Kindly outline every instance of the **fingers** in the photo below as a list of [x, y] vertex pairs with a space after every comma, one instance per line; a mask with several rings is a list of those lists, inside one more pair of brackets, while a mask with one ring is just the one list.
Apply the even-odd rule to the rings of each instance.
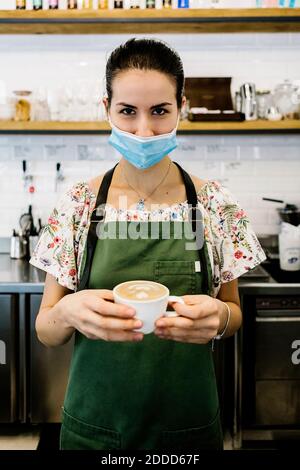
[[99, 302], [101, 302], [100, 308], [98, 311], [100, 310], [101, 315], [112, 316], [114, 316], [124, 318], [132, 318], [135, 314], [135, 310], [131, 307], [119, 304], [113, 303], [108, 302], [102, 299], [99, 299]]
[[161, 317], [156, 321], [155, 326], [159, 328], [180, 328], [192, 330], [198, 330], [207, 328], [210, 329], [218, 329], [220, 324], [219, 318], [214, 316], [209, 316], [202, 318], [193, 320], [189, 318], [178, 316], [180, 317]]
[[204, 317], [205, 315], [205, 308], [198, 304], [194, 305], [186, 305], [177, 303], [172, 305], [176, 313], [181, 316], [191, 319], [196, 319], [200, 317]]
[[195, 295], [191, 296], [182, 296], [186, 304], [174, 303], [173, 307], [177, 314], [181, 316], [184, 316], [191, 319], [199, 319], [207, 317], [217, 312], [216, 306], [213, 301], [209, 296], [203, 295]]
[[190, 343], [197, 343], [204, 344], [208, 342], [217, 334], [219, 326], [219, 319], [215, 316], [210, 316], [194, 320], [189, 318], [181, 317], [162, 317], [155, 322], [156, 329], [154, 333], [161, 338]]
[[78, 330], [89, 339], [96, 340], [100, 339], [105, 341], [128, 342], [135, 342], [143, 340], [143, 333], [132, 332], [120, 330], [110, 330], [100, 329], [95, 333], [94, 329], [89, 330], [89, 329], [82, 330]]
[[139, 338], [143, 339], [143, 334], [133, 330], [142, 327], [142, 321], [135, 319], [121, 319], [113, 317], [104, 317], [92, 312], [89, 310], [84, 310], [76, 328], [83, 334], [90, 339], [103, 339], [109, 341], [133, 341]]
[[98, 315], [97, 313], [92, 312], [89, 310], [85, 310], [83, 313], [80, 321], [81, 325], [85, 325], [88, 328], [93, 327], [95, 330], [100, 329], [110, 329], [131, 330], [136, 329], [142, 327], [142, 322], [136, 318], [128, 319]]
[[154, 333], [160, 338], [165, 339], [172, 340], [187, 343], [207, 344], [211, 340], [214, 335], [211, 329], [206, 329], [204, 328], [200, 330], [195, 330], [191, 331], [190, 329], [174, 328], [166, 328], [162, 329], [157, 327]]
[[131, 307], [119, 304], [105, 300], [102, 297], [90, 294], [86, 296], [85, 302], [85, 306], [90, 309], [96, 313], [106, 316], [113, 316], [123, 318], [133, 318], [135, 314], [135, 310]]
[[101, 298], [112, 301], [114, 301], [113, 292], [112, 290], [106, 289], [94, 289], [92, 290], [88, 290], [88, 292], [92, 293], [100, 297]]
[[185, 304], [190, 305], [199, 304], [205, 302], [209, 296], [200, 294], [198, 295], [185, 295], [181, 296], [185, 303]]
[[142, 327], [142, 322], [135, 318], [135, 310], [131, 307], [114, 303], [113, 295], [112, 291], [103, 289], [96, 289], [94, 290], [87, 290], [80, 293], [80, 308], [74, 318], [75, 328], [89, 339], [102, 339], [108, 341], [137, 341], [143, 339], [143, 334], [137, 330]]
[[142, 327], [142, 323], [140, 320], [136, 319], [127, 319], [129, 320], [115, 318], [113, 317], [102, 317], [101, 320], [101, 328], [112, 330], [132, 330], [137, 329]]
[[157, 320], [155, 324], [158, 327], [169, 327], [184, 328], [189, 329], [193, 328], [195, 323], [192, 319], [180, 316], [181, 317], [162, 317]]

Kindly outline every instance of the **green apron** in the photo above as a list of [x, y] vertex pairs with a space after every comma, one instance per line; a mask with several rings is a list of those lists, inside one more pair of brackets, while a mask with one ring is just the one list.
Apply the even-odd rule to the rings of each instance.
[[[191, 450], [222, 449], [222, 435], [219, 413], [219, 407], [211, 344], [190, 344], [161, 339], [152, 334], [145, 335], [142, 342], [107, 342], [103, 340], [90, 340], [76, 330], [69, 381], [63, 409], [60, 442], [61, 449], [84, 449], [105, 450], [122, 449]], [[104, 222], [104, 213], [94, 216], [90, 225], [87, 243], [85, 267], [79, 288], [102, 289], [112, 289], [116, 284], [129, 280], [143, 279], [156, 281], [165, 284], [173, 295], [209, 293], [212, 277], [206, 243], [198, 250], [186, 250], [186, 243], [191, 241], [197, 197], [193, 183], [188, 174], [177, 164], [185, 183], [188, 200], [192, 205], [192, 220], [186, 221], [159, 222], [155, 223], [156, 237], [149, 237], [150, 229], [153, 235], [153, 225], [146, 222]], [[96, 208], [105, 202], [115, 167], [104, 175], [97, 199]], [[96, 238], [96, 222], [101, 222], [102, 236]], [[131, 225], [131, 238], [123, 235]], [[140, 236], [132, 239], [132, 233], [140, 231]], [[170, 236], [165, 236], [169, 226]]]

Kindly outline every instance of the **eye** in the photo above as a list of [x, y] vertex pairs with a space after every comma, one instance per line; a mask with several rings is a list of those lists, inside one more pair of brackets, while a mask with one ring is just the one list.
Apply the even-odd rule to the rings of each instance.
[[169, 112], [165, 109], [160, 107], [156, 108], [153, 111], [153, 113], [161, 116]]
[[132, 108], [126, 107], [128, 108], [124, 108], [119, 112], [122, 114], [127, 115], [131, 115], [135, 113], [135, 112]]

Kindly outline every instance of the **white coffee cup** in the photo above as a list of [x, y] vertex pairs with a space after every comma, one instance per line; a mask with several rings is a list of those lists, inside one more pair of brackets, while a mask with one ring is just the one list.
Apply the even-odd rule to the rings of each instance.
[[[146, 334], [153, 332], [155, 328], [155, 323], [157, 319], [163, 316], [178, 316], [175, 311], [167, 311], [168, 302], [176, 302], [184, 304], [184, 300], [178, 296], [171, 296], [168, 288], [162, 284], [152, 281], [136, 280], [138, 281], [126, 281], [115, 286], [113, 290], [114, 302], [120, 304], [127, 305], [135, 309], [136, 313], [136, 318], [142, 321], [143, 325], [142, 327], [137, 329], [136, 331]], [[118, 292], [119, 288], [128, 284], [132, 284], [133, 282], [139, 284], [145, 283], [159, 286], [164, 290], [164, 294], [158, 298], [138, 300], [136, 299], [130, 299], [120, 295]]]

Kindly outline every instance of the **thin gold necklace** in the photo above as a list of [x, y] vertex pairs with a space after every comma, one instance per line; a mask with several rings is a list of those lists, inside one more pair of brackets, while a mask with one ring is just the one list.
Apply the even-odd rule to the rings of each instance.
[[129, 182], [126, 175], [125, 170], [124, 168], [123, 170], [123, 174], [126, 181], [130, 188], [136, 192], [139, 197], [139, 199], [137, 203], [137, 209], [143, 209], [144, 207], [145, 201], [150, 198], [158, 188], [165, 180], [169, 172], [171, 166], [172, 160], [170, 160], [168, 168], [166, 173], [163, 178], [156, 187], [152, 190], [150, 194], [149, 194], [145, 197], [141, 196], [141, 195]]

